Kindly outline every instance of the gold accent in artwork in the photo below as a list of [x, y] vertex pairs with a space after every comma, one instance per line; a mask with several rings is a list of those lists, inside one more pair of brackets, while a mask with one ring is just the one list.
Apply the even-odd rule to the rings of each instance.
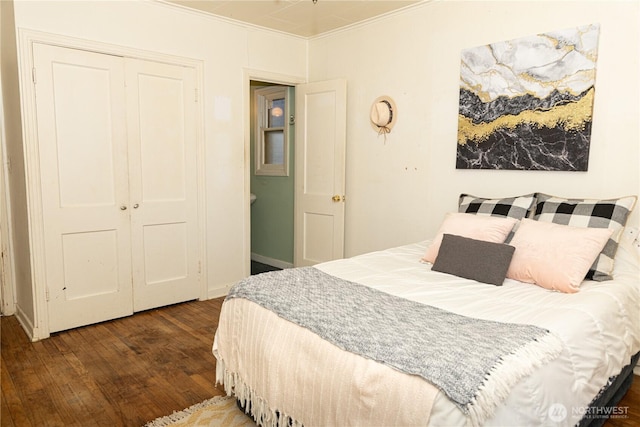
[[458, 116], [458, 144], [466, 144], [469, 140], [478, 143], [486, 140], [499, 129], [515, 130], [519, 124], [527, 123], [538, 128], [561, 128], [568, 132], [573, 131], [579, 132], [584, 131], [586, 124], [592, 121], [592, 110], [594, 91], [592, 87], [585, 96], [575, 103], [571, 103], [558, 105], [546, 111], [542, 110], [526, 110], [516, 115], [501, 116], [492, 122], [475, 124], [468, 118], [461, 115]]

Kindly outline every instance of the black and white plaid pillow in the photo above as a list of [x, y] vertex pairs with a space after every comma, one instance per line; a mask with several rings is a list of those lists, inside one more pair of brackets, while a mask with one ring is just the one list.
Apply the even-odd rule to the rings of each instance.
[[586, 278], [598, 281], [612, 280], [611, 274], [614, 266], [614, 260], [621, 234], [625, 226], [627, 219], [635, 204], [637, 196], [630, 196], [613, 199], [598, 200], [594, 199], [566, 199], [545, 194], [537, 193], [537, 201], [533, 219], [540, 221], [579, 227], [600, 228], [612, 228], [614, 232], [587, 274]]
[[508, 217], [515, 218], [519, 220], [523, 218], [531, 216], [530, 212], [535, 205], [536, 198], [534, 194], [496, 199], [484, 198], [474, 196], [466, 194], [461, 194], [459, 198], [459, 207], [458, 212], [463, 213], [480, 214], [484, 215]]

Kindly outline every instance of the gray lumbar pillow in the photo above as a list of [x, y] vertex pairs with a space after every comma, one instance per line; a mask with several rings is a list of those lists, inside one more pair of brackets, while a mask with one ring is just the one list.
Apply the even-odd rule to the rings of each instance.
[[496, 285], [502, 285], [506, 276], [515, 248], [510, 245], [477, 240], [450, 234], [444, 234], [440, 249], [432, 267], [433, 271], [442, 272], [485, 283]]

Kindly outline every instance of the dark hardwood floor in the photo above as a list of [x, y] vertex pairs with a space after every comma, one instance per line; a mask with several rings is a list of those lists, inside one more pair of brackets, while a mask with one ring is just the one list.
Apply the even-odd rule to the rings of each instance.
[[618, 406], [621, 409], [619, 418], [611, 418], [604, 426], [617, 427], [635, 427], [640, 426], [640, 376], [636, 375], [633, 382], [632, 386]]
[[[221, 386], [215, 386], [215, 359], [210, 352], [222, 302], [221, 298], [207, 301], [185, 303], [140, 313], [133, 316], [55, 334], [51, 338], [34, 343], [30, 342], [14, 317], [1, 317], [1, 401], [0, 418], [2, 427], [83, 426], [140, 426], [158, 417], [170, 414], [211, 397], [225, 394]], [[616, 427], [640, 426], [640, 378], [636, 377], [633, 386], [619, 406], [626, 412], [622, 417], [608, 421], [606, 425]]]
[[281, 270], [280, 268], [265, 264], [255, 261], [251, 260], [251, 274], [253, 275], [271, 271]]
[[211, 350], [220, 310], [222, 298], [206, 301], [190, 302], [148, 311], [128, 317], [55, 334], [49, 339], [31, 343], [14, 317], [3, 317], [1, 325], [1, 379], [2, 397], [0, 418], [2, 426], [142, 426], [147, 422], [215, 396], [225, 394], [221, 386], [215, 387], [215, 359]]

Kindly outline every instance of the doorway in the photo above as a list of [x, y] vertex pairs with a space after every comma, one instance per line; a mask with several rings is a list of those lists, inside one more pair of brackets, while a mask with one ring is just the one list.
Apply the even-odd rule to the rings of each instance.
[[[283, 75], [254, 70], [245, 70], [245, 141], [245, 164], [246, 176], [244, 194], [246, 198], [244, 243], [245, 247], [245, 277], [250, 274], [251, 259], [264, 260], [266, 264], [280, 268], [299, 267], [344, 257], [344, 238], [346, 150], [346, 102], [347, 87], [345, 78], [309, 83], [303, 78]], [[253, 144], [252, 83], [259, 86], [280, 85], [286, 86], [290, 92], [289, 101], [294, 118], [290, 121], [292, 128], [290, 149], [296, 152], [290, 160], [290, 179], [294, 180], [293, 205], [293, 245], [294, 253], [292, 262], [280, 263], [277, 257], [262, 258], [255, 249], [254, 231], [259, 229], [252, 218], [252, 212], [260, 201], [259, 194], [255, 194], [255, 203], [250, 204], [251, 191], [258, 189], [258, 185], [251, 185], [251, 174], [254, 169], [255, 158], [250, 157]]]
[[250, 80], [250, 185], [251, 275], [267, 271], [293, 267], [294, 255], [294, 215], [295, 103], [295, 87], [255, 80]]

